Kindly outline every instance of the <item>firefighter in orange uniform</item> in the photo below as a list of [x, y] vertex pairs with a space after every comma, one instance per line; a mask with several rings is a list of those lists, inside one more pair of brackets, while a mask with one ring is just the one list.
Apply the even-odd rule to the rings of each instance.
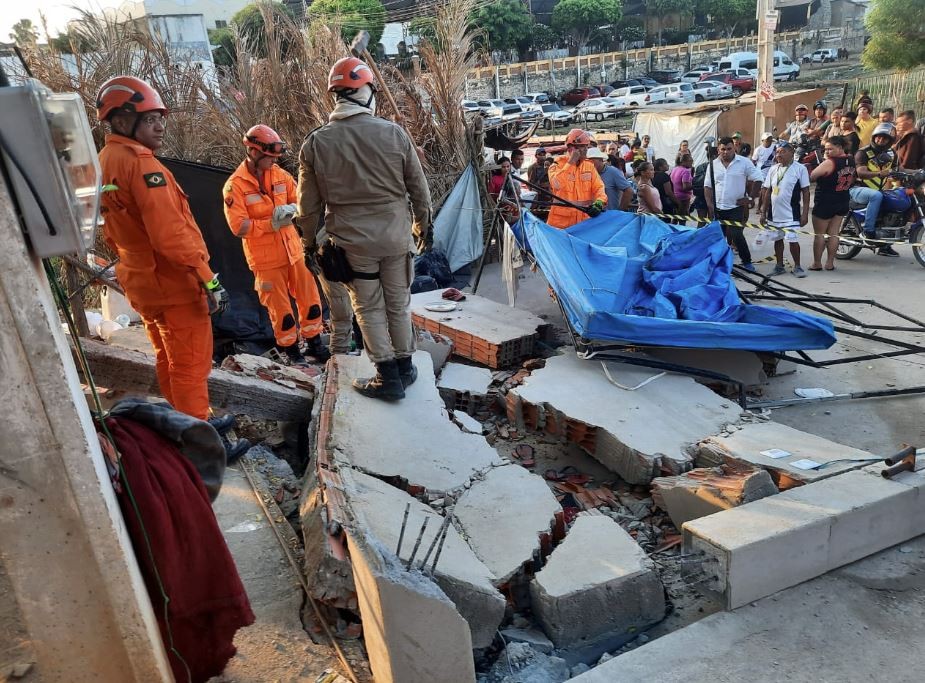
[[588, 207], [588, 212], [566, 206], [554, 204], [550, 211], [547, 222], [551, 226], [562, 229], [599, 214], [605, 209], [607, 199], [604, 185], [593, 163], [586, 158], [591, 139], [588, 133], [579, 129], [573, 129], [566, 138], [567, 153], [558, 157], [548, 172], [550, 191], [556, 196], [579, 206]]
[[102, 200], [105, 240], [119, 257], [115, 272], [131, 305], [138, 311], [155, 352], [157, 377], [162, 394], [175, 409], [205, 421], [209, 412], [207, 381], [212, 365], [213, 346], [210, 313], [224, 311], [229, 297], [209, 266], [209, 254], [184, 193], [168, 169], [155, 158], [154, 152], [163, 145], [167, 109], [158, 94], [148, 83], [134, 77], [118, 76], [103, 84], [96, 99], [98, 119], [109, 123], [112, 131], [99, 155], [105, 188]]
[[[294, 363], [305, 361], [299, 346], [300, 335], [306, 346], [306, 352], [322, 362], [330, 355], [321, 342], [322, 312], [316, 282], [306, 266], [301, 238], [292, 220], [296, 210], [296, 185], [292, 176], [274, 162], [285, 152], [285, 146], [277, 132], [265, 125], [254, 125], [244, 136], [247, 157], [230, 177], [224, 188], [225, 215], [231, 231], [242, 240], [247, 261], [255, 277], [255, 288], [262, 303], [270, 315], [278, 348]], [[299, 318], [294, 316], [290, 296], [295, 299]]]

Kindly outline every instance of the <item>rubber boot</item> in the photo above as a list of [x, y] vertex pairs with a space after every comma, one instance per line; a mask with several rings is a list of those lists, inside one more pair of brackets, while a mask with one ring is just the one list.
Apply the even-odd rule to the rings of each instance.
[[226, 460], [226, 464], [230, 465], [234, 463], [252, 447], [251, 441], [242, 438], [237, 440], [233, 445], [225, 441]]
[[408, 356], [397, 360], [399, 372], [403, 388], [407, 389], [407, 387], [414, 383], [418, 374], [417, 370], [412, 361], [412, 357]]
[[331, 356], [329, 351], [322, 342], [321, 336], [320, 334], [304, 341], [304, 354], [315, 358], [318, 363], [325, 363]]
[[283, 346], [277, 345], [277, 349], [286, 356], [292, 365], [305, 364], [307, 361], [299, 349], [297, 342], [288, 346]]
[[233, 414], [228, 414], [223, 416], [208, 418], [209, 424], [213, 426], [220, 435], [223, 435], [236, 427], [236, 416]]
[[398, 400], [404, 398], [405, 394], [396, 359], [376, 364], [377, 373], [375, 377], [369, 378], [360, 378], [353, 380], [352, 385], [357, 391], [365, 396], [388, 401]]

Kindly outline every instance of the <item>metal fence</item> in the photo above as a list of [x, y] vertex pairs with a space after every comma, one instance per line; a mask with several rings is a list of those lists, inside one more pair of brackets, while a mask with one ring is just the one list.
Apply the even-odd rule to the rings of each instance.
[[915, 110], [918, 117], [925, 116], [925, 67], [911, 72], [897, 72], [860, 77], [848, 84], [846, 103], [852, 108], [863, 93], [869, 95], [877, 110], [884, 107], [892, 107], [897, 112], [910, 109]]

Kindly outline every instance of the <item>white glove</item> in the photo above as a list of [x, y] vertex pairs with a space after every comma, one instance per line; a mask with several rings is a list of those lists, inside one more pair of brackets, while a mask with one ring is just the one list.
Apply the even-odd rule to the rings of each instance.
[[291, 225], [293, 217], [296, 213], [297, 207], [294, 203], [285, 205], [276, 206], [274, 209], [271, 221], [273, 230], [277, 231], [284, 226]]

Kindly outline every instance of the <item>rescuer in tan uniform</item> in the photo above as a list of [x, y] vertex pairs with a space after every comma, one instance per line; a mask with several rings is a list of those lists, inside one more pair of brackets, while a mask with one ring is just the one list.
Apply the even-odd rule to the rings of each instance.
[[431, 241], [431, 197], [416, 149], [403, 127], [374, 116], [376, 84], [368, 66], [357, 58], [344, 58], [335, 63], [329, 75], [329, 91], [334, 93], [336, 104], [327, 124], [309, 134], [301, 149], [296, 222], [310, 240], [324, 207], [324, 227], [328, 238], [344, 255], [351, 271], [347, 286], [367, 352], [378, 370], [374, 378], [354, 380], [354, 387], [363, 395], [388, 400], [404, 398], [404, 389], [418, 376], [411, 357], [415, 349], [410, 310], [410, 287], [413, 280], [413, 234], [422, 250], [428, 248]]

